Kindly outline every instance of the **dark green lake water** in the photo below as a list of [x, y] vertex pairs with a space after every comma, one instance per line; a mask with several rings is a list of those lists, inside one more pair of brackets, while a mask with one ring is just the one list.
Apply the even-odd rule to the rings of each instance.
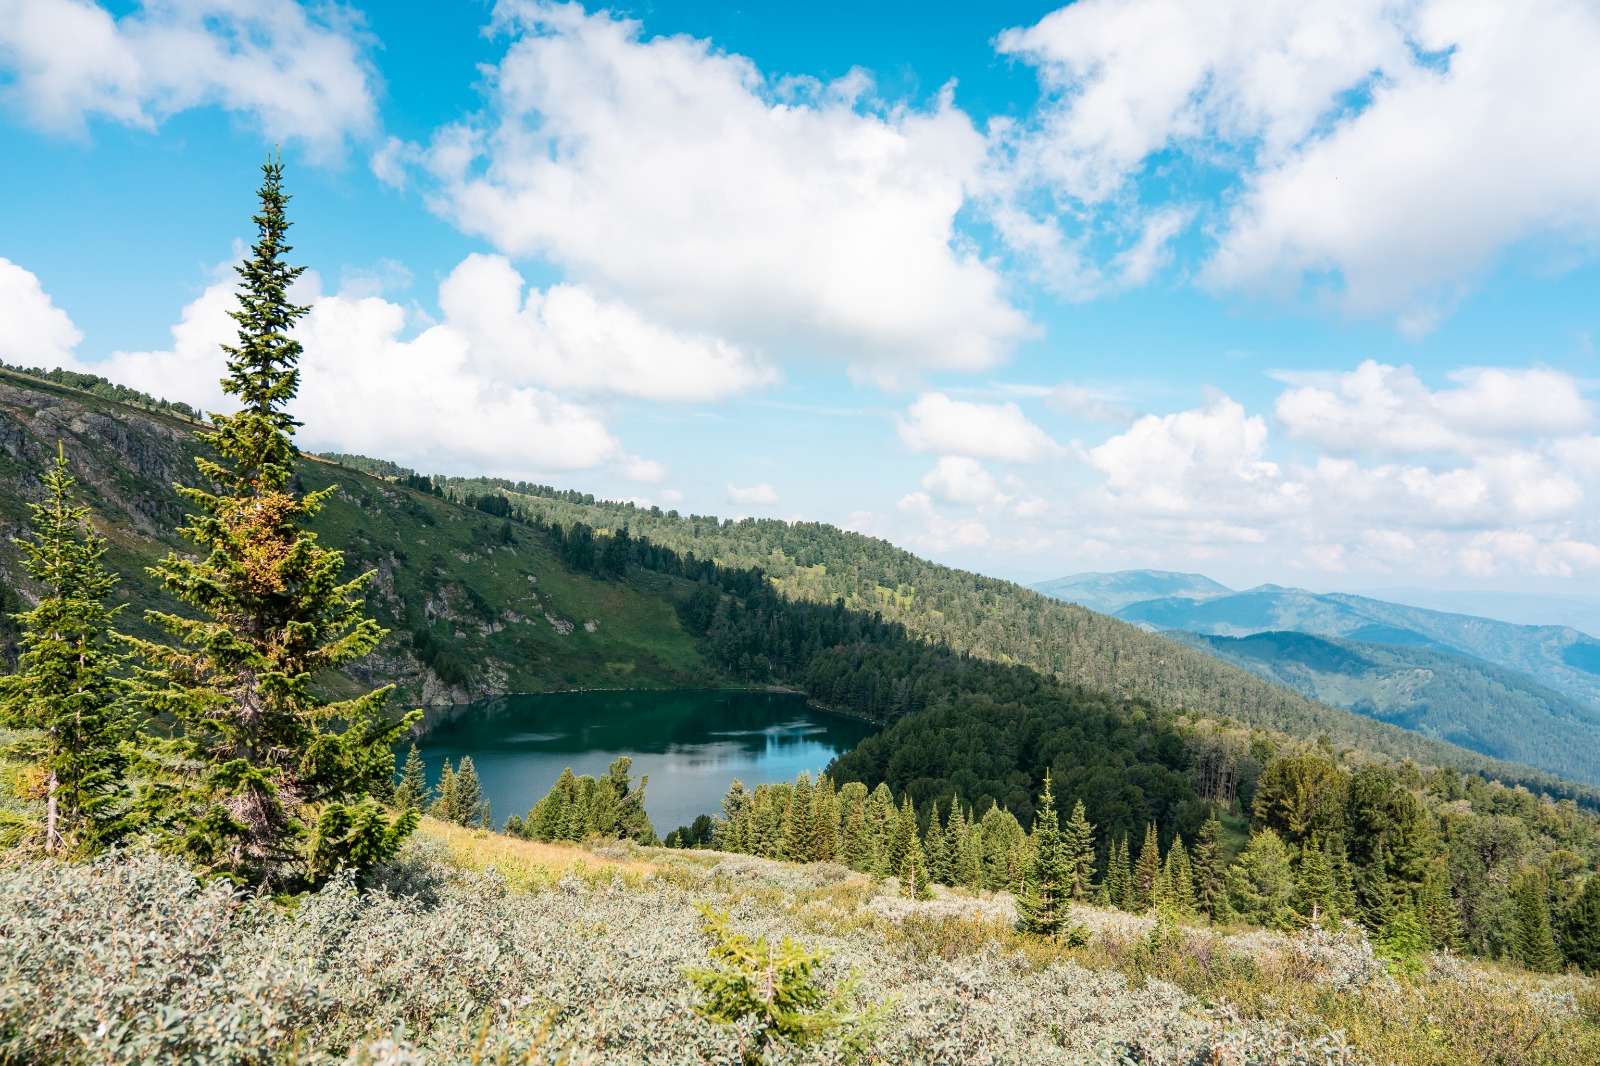
[[791, 780], [803, 769], [814, 775], [876, 729], [865, 721], [808, 707], [803, 696], [776, 693], [711, 691], [707, 692], [591, 692], [505, 697], [458, 709], [417, 741], [433, 785], [446, 758], [456, 765], [464, 754], [471, 756], [498, 826], [511, 814], [523, 815], [551, 788], [564, 768], [598, 777], [617, 756], [632, 756], [634, 774], [649, 774], [645, 808], [661, 837], [700, 814], [715, 814], [730, 783], [737, 777], [747, 786]]

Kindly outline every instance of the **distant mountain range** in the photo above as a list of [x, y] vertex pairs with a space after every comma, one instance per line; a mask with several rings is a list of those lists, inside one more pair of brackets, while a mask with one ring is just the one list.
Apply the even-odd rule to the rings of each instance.
[[1304, 695], [1500, 757], [1514, 759], [1590, 781], [1600, 780], [1600, 640], [1569, 626], [1521, 624], [1418, 607], [1356, 595], [1311, 592], [1272, 585], [1237, 592], [1201, 575], [1142, 570], [1074, 575], [1036, 584], [1036, 590], [1160, 631]]

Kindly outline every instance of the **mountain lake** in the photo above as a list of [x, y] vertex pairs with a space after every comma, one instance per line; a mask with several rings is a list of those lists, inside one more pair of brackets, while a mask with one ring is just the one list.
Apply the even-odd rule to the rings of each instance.
[[[462, 756], [471, 756], [497, 828], [512, 814], [524, 816], [569, 766], [576, 775], [602, 776], [619, 755], [633, 758], [632, 775], [649, 775], [644, 804], [657, 834], [663, 837], [701, 814], [715, 815], [731, 782], [737, 777], [746, 787], [792, 780], [803, 770], [815, 775], [878, 728], [867, 721], [808, 706], [804, 695], [758, 691], [589, 691], [511, 696], [429, 712], [430, 729], [416, 741], [432, 788], [446, 759], [457, 766]], [[397, 748], [397, 765], [404, 762], [408, 745]]]

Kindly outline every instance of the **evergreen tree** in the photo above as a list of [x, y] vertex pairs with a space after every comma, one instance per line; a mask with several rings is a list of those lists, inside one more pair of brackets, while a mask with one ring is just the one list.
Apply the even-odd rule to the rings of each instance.
[[455, 792], [452, 809], [447, 819], [463, 826], [470, 826], [481, 821], [485, 805], [480, 781], [470, 756], [463, 756], [455, 772]]
[[426, 780], [425, 767], [417, 745], [412, 743], [401, 774], [400, 782], [394, 793], [394, 804], [402, 809], [421, 807], [426, 796]]
[[123, 686], [113, 675], [123, 659], [112, 650], [111, 622], [116, 612], [104, 604], [119, 579], [104, 569], [105, 541], [88, 525], [88, 508], [74, 502], [65, 453], [59, 448], [55, 464], [44, 476], [45, 502], [31, 505], [33, 536], [14, 541], [22, 551], [24, 569], [43, 586], [36, 607], [17, 616], [21, 631], [17, 671], [0, 679], [0, 720], [40, 731], [37, 745], [25, 743], [22, 753], [33, 756], [45, 774], [45, 850], [50, 853], [88, 854], [111, 844], [128, 828], [126, 761], [119, 744], [132, 731]]
[[918, 900], [931, 898], [933, 894], [925, 856], [921, 843], [913, 834], [899, 868], [899, 877], [901, 884], [901, 893], [910, 899]]
[[1014, 815], [994, 803], [979, 821], [977, 836], [981, 846], [982, 866], [982, 887], [993, 890], [1014, 890], [1019, 884], [1024, 871], [1026, 856], [1026, 835]]
[[1431, 946], [1441, 952], [1452, 953], [1460, 951], [1462, 944], [1461, 929], [1458, 909], [1446, 886], [1446, 880], [1443, 872], [1436, 872], [1425, 881], [1423, 891], [1419, 901], [1419, 911], [1426, 929]]
[[1161, 871], [1161, 860], [1155, 823], [1147, 823], [1147, 830], [1133, 874], [1128, 893], [1127, 909], [1135, 913], [1143, 913], [1149, 910], [1155, 901], [1156, 883]]
[[941, 824], [938, 802], [934, 801], [932, 807], [929, 824], [924, 840], [924, 850], [927, 861], [929, 880], [934, 883], [951, 884], [952, 869], [945, 831]]
[[889, 861], [889, 847], [896, 816], [896, 809], [890, 792], [886, 784], [880, 782], [868, 796], [864, 814], [864, 834], [871, 872], [878, 877], [887, 877], [895, 872]]
[[904, 797], [892, 827], [888, 850], [888, 863], [897, 873], [903, 865], [907, 855], [914, 845], [918, 845], [918, 834], [917, 817], [909, 792]]
[[1414, 901], [1408, 897], [1397, 900], [1393, 912], [1393, 917], [1382, 933], [1381, 944], [1386, 953], [1401, 959], [1411, 959], [1425, 952], [1429, 945], [1429, 937], [1422, 917]]
[[1543, 873], [1537, 869], [1531, 869], [1524, 874], [1516, 896], [1516, 919], [1515, 942], [1518, 957], [1529, 970], [1536, 972], [1557, 972], [1561, 967], [1561, 960], [1554, 944], [1546, 883]]
[[1562, 953], [1567, 961], [1590, 973], [1600, 973], [1600, 874], [1591, 874], [1585, 882], [1574, 904], [1565, 917], [1562, 927]]
[[1324, 850], [1304, 840], [1301, 845], [1300, 861], [1296, 873], [1293, 907], [1306, 924], [1328, 927], [1335, 925], [1340, 915], [1337, 904], [1337, 891], [1330, 859]]
[[817, 862], [832, 862], [838, 857], [839, 839], [839, 813], [836, 792], [831, 778], [822, 776], [813, 792], [812, 833], [810, 860]]
[[1179, 834], [1168, 852], [1166, 860], [1158, 880], [1154, 901], [1184, 915], [1194, 914], [1196, 907], [1196, 896], [1192, 864]]
[[136, 642], [147, 666], [140, 672], [152, 711], [171, 715], [178, 727], [164, 748], [170, 786], [156, 793], [169, 845], [215, 874], [274, 886], [320, 878], [343, 864], [361, 868], [393, 854], [418, 821], [414, 809], [389, 817], [369, 793], [394, 775], [391, 747], [417, 716], [384, 717], [392, 685], [334, 703], [320, 697], [316, 679], [373, 651], [385, 632], [363, 613], [361, 594], [372, 573], [342, 581], [343, 553], [322, 547], [304, 528], [336, 489], [300, 495], [295, 484], [295, 422], [285, 410], [298, 392], [300, 346], [289, 330], [308, 309], [288, 302], [288, 288], [305, 269], [286, 264], [288, 220], [279, 159], [263, 166], [257, 241], [239, 269], [238, 345], [225, 347], [228, 373], [222, 388], [241, 402], [241, 411], [214, 417], [215, 430], [202, 436], [220, 458], [197, 460], [207, 488], [179, 490], [199, 510], [180, 531], [202, 551], [199, 560], [170, 555], [151, 574], [200, 618], [150, 612], [147, 617], [178, 640], [178, 646]]
[[1071, 817], [1062, 832], [1066, 858], [1071, 874], [1071, 897], [1080, 901], [1092, 895], [1095, 870], [1094, 827], [1087, 821], [1084, 803], [1080, 800], [1076, 800]]
[[748, 825], [750, 796], [739, 779], [735, 779], [724, 797], [721, 817], [713, 824], [714, 846], [720, 850], [734, 852], [746, 852], [745, 838]]
[[1255, 924], [1286, 929], [1294, 924], [1294, 913], [1291, 907], [1295, 885], [1288, 852], [1281, 839], [1271, 828], [1264, 828], [1252, 833], [1250, 844], [1226, 873], [1230, 906], [1240, 917]]
[[1108, 904], [1125, 909], [1129, 908], [1129, 899], [1132, 881], [1132, 875], [1129, 863], [1127, 840], [1125, 835], [1118, 838], [1112, 847], [1108, 860], [1108, 869], [1104, 884]]
[[1221, 850], [1222, 825], [1213, 806], [1207, 820], [1201, 828], [1197, 843], [1192, 853], [1192, 863], [1195, 879], [1197, 903], [1200, 909], [1214, 920], [1225, 921], [1229, 911]]
[[1052, 937], [1068, 924], [1070, 917], [1070, 900], [1074, 884], [1074, 872], [1068, 844], [1061, 833], [1051, 788], [1051, 779], [1047, 770], [1040, 800], [1040, 812], [1034, 824], [1032, 857], [1016, 900], [1019, 928], [1025, 932]]
[[980, 888], [982, 879], [982, 849], [981, 832], [977, 826], [971, 823], [958, 800], [953, 798], [952, 803], [951, 827], [947, 833], [952, 855], [952, 879], [954, 883], [975, 890]]
[[1394, 890], [1387, 876], [1387, 859], [1381, 839], [1374, 847], [1370, 862], [1356, 871], [1354, 883], [1359, 918], [1364, 926], [1374, 933], [1381, 933], [1395, 918]]
[[[429, 816], [441, 821], [455, 822], [455, 813], [459, 808], [457, 796], [456, 773], [448, 757], [443, 763], [439, 779], [434, 786], [434, 798], [426, 810]], [[529, 812], [531, 818], [535, 812]]]
[[782, 824], [779, 857], [784, 860], [794, 862], [810, 862], [813, 843], [813, 825], [811, 819], [813, 811], [813, 792], [808, 772], [803, 772], [797, 778], [790, 795], [790, 801], [785, 809]]
[[840, 790], [841, 823], [840, 830], [840, 858], [846, 866], [859, 872], [869, 872], [873, 865], [872, 849], [866, 822], [868, 795], [864, 785], [859, 782], [848, 782]]

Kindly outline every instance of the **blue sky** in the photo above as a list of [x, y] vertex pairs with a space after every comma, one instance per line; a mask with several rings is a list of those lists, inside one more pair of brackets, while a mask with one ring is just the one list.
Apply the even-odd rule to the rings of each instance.
[[83, 367], [175, 399], [215, 406], [232, 280], [264, 152], [283, 145], [308, 304], [302, 445], [378, 454], [429, 472], [505, 474], [703, 513], [821, 519], [883, 536], [934, 558], [1021, 580], [1136, 566], [1201, 571], [1240, 587], [1265, 581], [1337, 590], [1398, 585], [1600, 592], [1600, 444], [1594, 414], [1600, 310], [1600, 12], [1584, 0], [1174, 4], [1163, 0], [1088, 0], [1072, 5], [747, 5], [670, 2], [605, 9], [531, 2], [300, 6], [287, 0], [178, 0], [98, 6], [85, 0], [0, 0], [0, 360]]

